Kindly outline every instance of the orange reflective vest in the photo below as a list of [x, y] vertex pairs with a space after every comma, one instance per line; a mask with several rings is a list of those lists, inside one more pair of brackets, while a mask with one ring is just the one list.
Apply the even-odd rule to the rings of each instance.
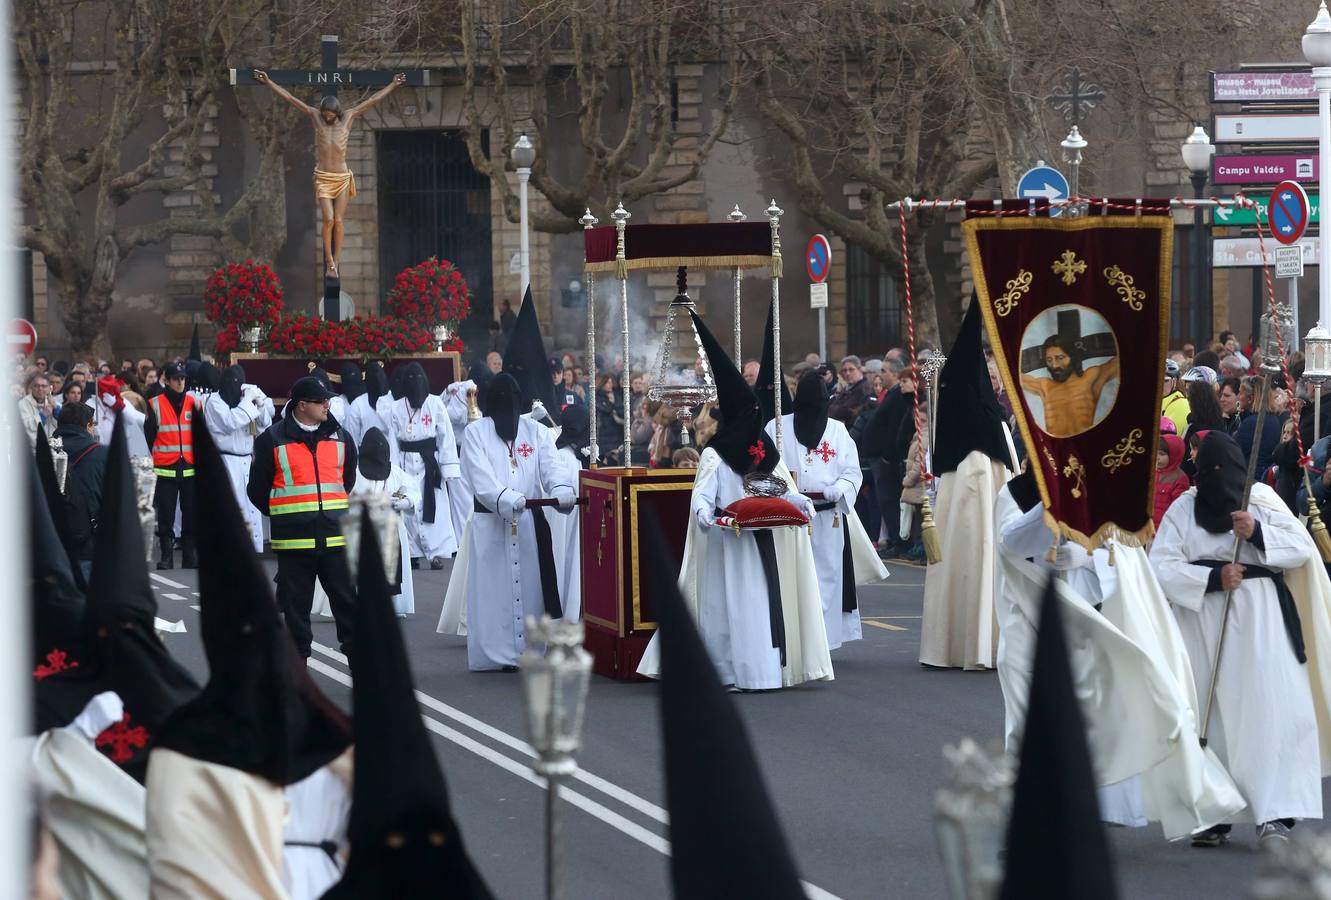
[[[274, 476], [269, 495], [269, 512], [272, 522], [272, 547], [273, 551], [317, 549], [316, 522], [320, 515], [331, 512], [335, 517], [348, 507], [348, 495], [344, 484], [345, 444], [341, 440], [332, 437], [318, 441], [312, 454], [308, 444], [291, 441], [274, 445]], [[329, 547], [346, 545], [343, 537], [335, 535], [324, 538], [323, 545]]]
[[[186, 393], [179, 415], [164, 394], [158, 394], [149, 401], [157, 421], [157, 429], [152, 448], [152, 455], [155, 474], [161, 477], [194, 477], [194, 460], [192, 441], [192, 422], [195, 405], [194, 395]], [[186, 467], [179, 471], [174, 466], [183, 459]]]

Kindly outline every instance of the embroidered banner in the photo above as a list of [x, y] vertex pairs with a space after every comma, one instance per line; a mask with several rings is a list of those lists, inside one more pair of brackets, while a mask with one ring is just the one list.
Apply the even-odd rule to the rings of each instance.
[[1166, 205], [1141, 215], [1101, 215], [1052, 219], [1041, 216], [977, 216], [964, 221], [963, 228], [984, 322], [1046, 510], [1045, 521], [1053, 530], [1092, 549], [1109, 537], [1147, 542], [1153, 534], [1153, 494], [1171, 290], [1173, 222]]

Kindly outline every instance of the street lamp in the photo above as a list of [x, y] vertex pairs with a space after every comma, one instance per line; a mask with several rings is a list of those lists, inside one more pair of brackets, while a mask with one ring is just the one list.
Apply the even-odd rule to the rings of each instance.
[[[584, 628], [582, 623], [553, 620], [547, 615], [538, 620], [530, 616], [526, 618], [527, 648], [519, 659], [527, 717], [528, 737], [538, 756], [532, 762], [533, 769], [547, 779], [546, 814], [546, 900], [555, 900], [558, 894], [556, 805], [559, 779], [572, 776], [578, 768], [574, 755], [579, 748], [592, 662], [592, 658], [583, 647]], [[542, 641], [547, 645], [544, 654], [535, 648]]]
[[[1203, 236], [1203, 209], [1198, 203], [1193, 210], [1193, 254], [1190, 328], [1192, 340], [1199, 342], [1204, 341], [1210, 334], [1211, 310], [1211, 289], [1210, 264], [1206, 254], [1209, 235]], [[1181, 146], [1181, 154], [1188, 169], [1196, 200], [1203, 199], [1212, 159], [1215, 149], [1203, 127], [1199, 124]]]
[[[1317, 15], [1307, 28], [1302, 40], [1303, 55], [1313, 68], [1311, 73], [1318, 93], [1319, 123], [1319, 189], [1331, 168], [1331, 18], [1324, 0], [1321, 1]], [[1331, 326], [1331, 242], [1324, 237], [1320, 242], [1319, 263], [1319, 321]]]
[[528, 184], [536, 155], [534, 146], [524, 131], [516, 142], [511, 152], [511, 158], [516, 168], [519, 180], [520, 208], [520, 261], [521, 281], [520, 292], [523, 299], [530, 284], [529, 243], [528, 232]]
[[[1070, 184], [1070, 198], [1080, 199], [1079, 186], [1079, 168], [1082, 161], [1082, 151], [1088, 146], [1088, 142], [1080, 135], [1079, 129], [1075, 124], [1061, 144], [1064, 152], [1063, 161], [1069, 164], [1071, 173]], [[1076, 211], [1070, 208], [1069, 215], [1076, 215]]]

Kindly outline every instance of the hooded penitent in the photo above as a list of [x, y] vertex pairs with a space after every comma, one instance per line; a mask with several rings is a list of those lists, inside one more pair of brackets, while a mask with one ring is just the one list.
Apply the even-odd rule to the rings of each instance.
[[406, 396], [405, 389], [407, 370], [407, 365], [398, 364], [389, 376], [389, 382], [390, 394], [393, 400], [397, 400]]
[[1110, 900], [1116, 896], [1116, 880], [1099, 808], [1085, 727], [1072, 676], [1064, 630], [1052, 573], [1042, 601], [1018, 769], [1006, 842], [1006, 868], [1001, 900], [1038, 900], [1064, 898], [1083, 900]]
[[235, 408], [241, 400], [243, 395], [243, 387], [246, 376], [242, 367], [237, 364], [229, 366], [222, 374], [221, 385], [218, 392], [220, 396], [231, 408]]
[[410, 408], [418, 410], [422, 408], [430, 394], [430, 386], [423, 366], [417, 362], [413, 362], [406, 365], [403, 380], [403, 391]]
[[[772, 309], [770, 305], [765, 329], [763, 347], [759, 362], [760, 366], [755, 385], [753, 389], [761, 406], [764, 424], [775, 417], [774, 386], [774, 356], [773, 352], [775, 341]], [[792, 400], [784, 378], [782, 378], [780, 387], [781, 391], [783, 412], [790, 409]]]
[[[806, 896], [745, 729], [730, 699], [721, 685], [714, 666], [673, 579], [661, 581], [658, 606], [661, 671], [661, 732], [664, 745], [667, 805], [671, 823], [670, 867], [675, 897], [701, 900], [746, 897], [782, 900]], [[670, 562], [658, 522], [649, 512], [644, 520], [649, 571], [670, 571], [678, 565]]]
[[350, 727], [345, 715], [321, 693], [310, 677], [282, 620], [271, 590], [271, 579], [255, 554], [220, 455], [201, 417], [195, 419], [193, 438], [199, 485], [198, 502], [200, 611], [201, 632], [210, 678], [199, 696], [176, 710], [162, 726], [155, 744], [201, 761], [231, 767], [285, 786], [301, 780], [340, 755], [351, 742]]
[[355, 627], [360, 650], [352, 659], [355, 751], [352, 806], [348, 830], [350, 856], [342, 880], [324, 895], [325, 899], [352, 898], [357, 900], [438, 897], [478, 900], [492, 896], [466, 852], [458, 826], [451, 813], [448, 789], [418, 708], [407, 652], [391, 603], [375, 528], [366, 514], [362, 522]]
[[774, 442], [769, 439], [764, 430], [765, 422], [756, 396], [743, 379], [739, 371], [700, 317], [691, 313], [712, 370], [717, 390], [717, 406], [713, 414], [720, 422], [716, 432], [708, 442], [708, 448], [715, 450], [731, 469], [741, 475], [755, 472], [770, 473], [779, 461], [779, 453]]
[[[98, 738], [98, 747], [141, 783], [145, 778], [148, 749], [168, 715], [199, 692], [194, 678], [172, 657], [154, 631], [157, 606], [148, 575], [142, 526], [138, 514], [135, 481], [130, 467], [123, 419], [117, 417], [109, 447], [83, 632], [85, 649], [102, 678], [124, 700], [125, 718]], [[224, 474], [215, 484], [228, 485]]]
[[195, 322], [192, 328], [191, 339], [188, 353], [186, 357], [187, 361], [202, 361], [200, 336], [198, 323]]
[[212, 363], [202, 362], [198, 366], [195, 376], [195, 389], [205, 392], [215, 392], [219, 390], [222, 384], [222, 374]]
[[378, 427], [371, 427], [365, 433], [358, 451], [358, 472], [370, 481], [386, 481], [391, 473], [390, 445], [383, 432]]
[[586, 458], [583, 452], [590, 444], [590, 413], [586, 406], [579, 404], [572, 404], [561, 413], [561, 431], [556, 443], [557, 448], [570, 447], [577, 456], [580, 464], [585, 464]]
[[1233, 438], [1221, 431], [1210, 431], [1200, 444], [1195, 462], [1196, 470], [1196, 495], [1194, 511], [1196, 523], [1209, 532], [1218, 534], [1231, 531], [1233, 527], [1231, 514], [1241, 508], [1247, 476], [1247, 466], [1240, 448]]
[[381, 364], [376, 361], [368, 364], [365, 373], [365, 391], [370, 407], [375, 408], [379, 398], [389, 393], [388, 379]]
[[342, 392], [348, 403], [352, 402], [365, 391], [362, 375], [358, 366], [353, 363], [345, 363], [340, 372]]
[[814, 372], [810, 372], [801, 379], [797, 386], [795, 398], [792, 403], [794, 434], [800, 446], [813, 449], [820, 442], [827, 427], [829, 399], [821, 376]]
[[533, 401], [540, 401], [551, 416], [557, 418], [561, 406], [555, 402], [554, 388], [534, 303], [528, 286], [504, 355], [503, 372], [512, 376], [519, 386], [523, 413], [530, 412]]
[[494, 378], [487, 392], [487, 403], [486, 416], [493, 421], [497, 435], [504, 441], [513, 442], [516, 438], [519, 419], [521, 412], [521, 393], [517, 381], [505, 371]]
[[1002, 423], [1003, 415], [993, 388], [981, 342], [982, 328], [979, 305], [973, 297], [956, 340], [938, 377], [933, 463], [934, 473], [939, 476], [954, 471], [971, 452], [977, 450], [1008, 468], [1013, 465]]
[[[53, 458], [46, 434], [45, 429], [37, 428], [35, 458], [38, 481], [57, 534], [66, 554], [72, 556], [76, 548], [76, 542], [70, 530], [62, 493], [55, 472]], [[81, 572], [76, 566], [72, 572], [75, 585], [81, 590], [86, 590], [86, 584]]]

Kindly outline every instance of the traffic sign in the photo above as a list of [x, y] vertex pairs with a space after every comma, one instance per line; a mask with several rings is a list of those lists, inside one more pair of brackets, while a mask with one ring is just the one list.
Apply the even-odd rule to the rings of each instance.
[[831, 257], [831, 250], [829, 240], [823, 234], [815, 234], [808, 243], [806, 254], [806, 267], [811, 282], [815, 284], [824, 283], [830, 271]]
[[1302, 235], [1308, 223], [1310, 203], [1304, 190], [1297, 182], [1287, 181], [1277, 185], [1272, 194], [1269, 206], [1269, 214], [1272, 234], [1279, 243], [1287, 245], [1294, 244]]
[[1216, 114], [1213, 118], [1214, 143], [1284, 143], [1317, 142], [1319, 138], [1319, 119], [1317, 114], [1263, 114], [1242, 113], [1238, 114]]
[[[1269, 228], [1268, 205], [1267, 200], [1257, 197], [1249, 197], [1255, 203], [1255, 207], [1224, 206], [1215, 208], [1213, 212], [1216, 226], [1255, 226], [1259, 221]], [[1308, 225], [1315, 225], [1320, 222], [1320, 206], [1318, 194], [1308, 194], [1309, 204]]]
[[32, 323], [22, 318], [16, 318], [11, 321], [5, 335], [5, 341], [6, 349], [13, 355], [19, 355], [26, 356], [34, 351], [37, 343], [37, 332]]
[[1304, 273], [1303, 254], [1303, 248], [1296, 246], [1282, 246], [1275, 249], [1275, 277], [1282, 278], [1295, 278], [1302, 277]]
[[810, 285], [810, 309], [826, 309], [828, 305], [829, 286], [824, 282], [815, 282]]
[[1317, 94], [1311, 73], [1307, 71], [1294, 72], [1264, 71], [1244, 71], [1240, 72], [1212, 72], [1212, 102], [1223, 103], [1282, 102], [1316, 102]]
[[[1070, 193], [1068, 180], [1055, 168], [1041, 164], [1026, 171], [1019, 180], [1017, 189], [1018, 197], [1025, 199], [1046, 199], [1051, 202], [1068, 198]], [[1049, 212], [1050, 217], [1061, 216], [1062, 207], [1052, 207]]]
[[[1220, 238], [1213, 241], [1213, 266], [1219, 268], [1252, 267], [1275, 264], [1275, 251], [1282, 246], [1269, 239], [1264, 242], [1266, 254], [1264, 259], [1261, 253], [1262, 242], [1257, 237]], [[1294, 246], [1301, 248], [1305, 266], [1316, 266], [1318, 263], [1319, 237], [1304, 236]]]
[[1218, 156], [1214, 158], [1213, 173], [1213, 182], [1218, 185], [1237, 185], [1274, 184], [1287, 180], [1310, 182], [1318, 180], [1318, 160], [1315, 152], [1311, 154], [1293, 155], [1244, 155]]

